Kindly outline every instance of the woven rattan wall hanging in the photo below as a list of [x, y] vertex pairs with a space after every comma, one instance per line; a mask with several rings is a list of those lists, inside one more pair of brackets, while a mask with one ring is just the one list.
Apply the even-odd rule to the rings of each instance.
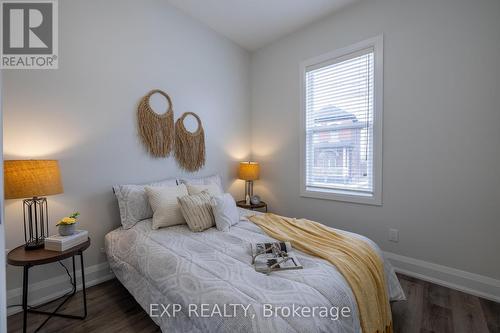
[[[199, 116], [191, 112], [186, 112], [175, 122], [175, 157], [180, 167], [191, 172], [199, 170], [205, 163], [205, 147], [204, 130]], [[193, 116], [198, 121], [198, 127], [196, 131], [190, 132], [184, 127], [184, 118], [189, 115]]]
[[[156, 89], [151, 91], [142, 98], [138, 107], [138, 125], [139, 135], [148, 152], [155, 157], [168, 157], [173, 148], [174, 142], [174, 120], [172, 102], [168, 94], [160, 90]], [[149, 104], [150, 98], [154, 93], [158, 93], [162, 95], [167, 99], [168, 107], [165, 113], [159, 114], [154, 111]]]

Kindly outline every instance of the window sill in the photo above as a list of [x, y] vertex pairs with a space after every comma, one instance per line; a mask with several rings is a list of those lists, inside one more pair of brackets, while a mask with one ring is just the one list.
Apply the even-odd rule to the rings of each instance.
[[328, 200], [361, 204], [377, 206], [382, 206], [381, 195], [373, 194], [362, 194], [348, 191], [336, 190], [318, 189], [306, 188], [301, 188], [301, 197], [305, 197], [319, 199]]

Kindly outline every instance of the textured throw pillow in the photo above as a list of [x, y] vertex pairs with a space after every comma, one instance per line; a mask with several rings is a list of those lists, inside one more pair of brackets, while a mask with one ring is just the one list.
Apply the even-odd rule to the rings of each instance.
[[237, 224], [240, 219], [239, 212], [236, 205], [235, 201], [231, 194], [227, 193], [223, 193], [225, 194], [214, 196], [212, 197], [211, 204], [217, 229], [221, 231], [229, 231], [231, 226]]
[[192, 232], [199, 232], [215, 226], [215, 222], [211, 206], [211, 197], [209, 193], [205, 191], [194, 195], [189, 195], [177, 198], [178, 200], [182, 214]]
[[187, 184], [187, 190], [190, 196], [191, 195], [198, 194], [204, 191], [208, 192], [211, 196], [218, 195], [222, 194], [222, 191], [221, 191], [219, 186], [213, 183], [212, 184], [198, 185]]
[[146, 186], [156, 187], [163, 186], [173, 186], [177, 185], [176, 179], [168, 179], [147, 184], [137, 185], [117, 185], [113, 186], [113, 190], [118, 201], [121, 222], [124, 229], [128, 229], [134, 226], [138, 222], [144, 219], [150, 218], [153, 216], [153, 212], [149, 203], [145, 190]]
[[210, 175], [212, 176], [208, 176], [196, 178], [186, 178], [178, 179], [178, 185], [182, 183], [188, 185], [205, 185], [214, 184], [218, 186], [219, 188], [219, 193], [223, 193], [224, 191], [222, 185], [222, 181], [220, 175]]
[[152, 187], [147, 186], [145, 189], [150, 204], [153, 211], [152, 228], [155, 229], [186, 223], [181, 212], [177, 199], [179, 197], [188, 195], [186, 185], [182, 184], [178, 186]]

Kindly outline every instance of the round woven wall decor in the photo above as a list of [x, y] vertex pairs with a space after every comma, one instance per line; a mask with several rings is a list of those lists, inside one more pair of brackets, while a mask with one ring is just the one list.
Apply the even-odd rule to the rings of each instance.
[[[148, 152], [155, 157], [168, 157], [173, 148], [174, 142], [174, 119], [171, 99], [168, 94], [159, 89], [152, 90], [142, 98], [138, 107], [138, 127], [139, 135]], [[155, 93], [161, 94], [167, 99], [168, 105], [166, 112], [162, 114], [159, 114], [154, 111], [149, 104], [150, 98]]]
[[[205, 147], [204, 130], [199, 116], [192, 112], [186, 112], [175, 122], [175, 157], [180, 167], [191, 172], [199, 170], [205, 163]], [[186, 129], [184, 125], [184, 118], [189, 115], [193, 116], [198, 121], [198, 127], [196, 131], [191, 132]]]

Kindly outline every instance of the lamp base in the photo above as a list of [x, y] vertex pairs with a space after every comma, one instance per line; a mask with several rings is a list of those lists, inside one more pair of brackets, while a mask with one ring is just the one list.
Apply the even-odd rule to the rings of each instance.
[[245, 183], [245, 199], [247, 195], [250, 197], [254, 196], [253, 195], [253, 181], [249, 180], [248, 179]]
[[23, 200], [24, 229], [25, 237], [25, 250], [34, 250], [44, 247], [44, 240], [48, 235], [48, 210], [46, 197], [34, 197], [32, 198]]
[[34, 250], [45, 247], [44, 246], [44, 239], [40, 239], [36, 240], [30, 241], [24, 244], [26, 245], [24, 246], [25, 250]]

